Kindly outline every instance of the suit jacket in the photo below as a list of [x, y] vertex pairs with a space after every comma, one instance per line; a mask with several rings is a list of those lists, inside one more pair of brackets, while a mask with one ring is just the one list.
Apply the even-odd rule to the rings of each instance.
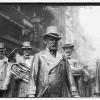
[[[77, 94], [77, 92], [73, 78], [71, 70], [66, 59], [64, 61], [62, 54], [61, 55], [58, 51], [55, 58], [50, 54], [48, 49], [47, 49], [43, 51], [35, 55], [35, 56], [32, 62], [31, 72], [30, 76], [29, 85], [29, 89], [28, 94], [36, 94], [37, 97], [67, 97]], [[57, 65], [60, 63], [60, 66]], [[61, 63], [59, 62], [62, 61]], [[63, 62], [62, 60], [63, 58]]]
[[6, 90], [5, 86], [6, 88], [5, 84], [6, 79], [7, 81], [7, 76], [9, 72], [8, 63], [8, 59], [5, 57], [4, 59], [0, 60], [0, 90]]
[[[28, 83], [25, 82], [21, 79], [17, 78], [12, 74], [11, 73], [11, 69], [10, 68], [12, 64], [13, 66], [13, 64], [11, 61], [8, 65], [8, 68], [9, 72], [8, 70], [7, 75], [4, 83], [4, 87], [7, 91], [6, 92], [5, 97], [26, 97], [27, 95], [28, 87]], [[17, 63], [25, 63], [26, 65], [28, 65], [29, 69], [31, 67], [31, 63], [33, 58], [33, 56], [30, 56], [30, 59], [27, 59], [26, 64], [25, 62], [25, 59], [24, 61], [23, 56], [20, 56], [20, 57], [17, 62]]]

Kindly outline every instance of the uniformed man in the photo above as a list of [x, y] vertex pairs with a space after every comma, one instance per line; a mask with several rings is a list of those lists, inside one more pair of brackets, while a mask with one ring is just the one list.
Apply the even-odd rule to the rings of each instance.
[[59, 34], [58, 35], [58, 31], [57, 27], [53, 26], [49, 26], [48, 28], [47, 26], [47, 31], [44, 35], [43, 38], [46, 43], [46, 49], [36, 54], [32, 62], [32, 65], [30, 78], [29, 83], [29, 88], [28, 97], [73, 97], [78, 95], [77, 92], [74, 82], [72, 74], [69, 65], [68, 67], [68, 63], [65, 59], [62, 54], [58, 52], [58, 42], [61, 38]]
[[[21, 63], [20, 64], [25, 66], [29, 69], [30, 69], [33, 57], [32, 52], [32, 46], [31, 46], [29, 41], [27, 41], [23, 42], [22, 46], [23, 45], [21, 49], [22, 51], [22, 56], [18, 57], [18, 54], [16, 57], [17, 63]], [[19, 90], [18, 97], [26, 97], [27, 95], [28, 87], [28, 83], [27, 83], [22, 79], [24, 78], [21, 79], [20, 77], [19, 81], [20, 85], [19, 86]], [[22, 67], [23, 67], [23, 66], [22, 65]]]
[[4, 43], [0, 43], [0, 97], [4, 97], [5, 92], [7, 87], [6, 86], [5, 81], [7, 77], [7, 73], [9, 73], [8, 63], [8, 59], [5, 54], [6, 48], [4, 47]]
[[64, 56], [65, 56], [67, 60], [68, 58], [68, 62], [71, 68], [72, 72], [74, 76], [75, 82], [79, 92], [80, 96], [82, 96], [82, 92], [81, 94], [82, 90], [81, 91], [82, 84], [82, 80], [83, 76], [82, 78], [83, 74], [82, 76], [83, 72], [83, 67], [80, 62], [76, 59], [74, 59], [72, 58], [72, 54], [74, 49], [74, 45], [70, 43], [67, 43], [63, 45]]

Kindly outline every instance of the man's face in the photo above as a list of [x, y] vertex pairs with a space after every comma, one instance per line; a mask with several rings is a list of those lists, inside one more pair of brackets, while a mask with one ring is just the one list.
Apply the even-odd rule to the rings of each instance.
[[64, 52], [68, 58], [69, 57], [70, 57], [72, 53], [73, 49], [72, 47], [67, 47], [65, 49], [64, 47]]
[[5, 51], [0, 51], [0, 59], [3, 59], [5, 56]]
[[47, 46], [49, 49], [50, 50], [57, 50], [58, 46], [58, 40], [56, 38], [52, 37], [48, 37], [46, 41], [47, 41]]
[[26, 48], [27, 49], [23, 49], [23, 55], [26, 56], [30, 56], [31, 52], [31, 50]]

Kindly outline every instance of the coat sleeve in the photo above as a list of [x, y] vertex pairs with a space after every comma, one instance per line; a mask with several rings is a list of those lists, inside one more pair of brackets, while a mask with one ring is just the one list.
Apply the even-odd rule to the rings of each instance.
[[28, 91], [28, 95], [32, 95], [36, 94], [36, 82], [38, 70], [39, 64], [39, 58], [38, 54], [36, 54], [33, 59], [32, 61], [30, 75], [29, 81], [28, 88], [29, 86]]
[[69, 81], [71, 93], [72, 96], [74, 96], [78, 95], [78, 93], [75, 83], [74, 79], [71, 68], [68, 62], [68, 60], [66, 60], [67, 75], [69, 80]]
[[7, 66], [6, 70], [6, 74], [3, 86], [3, 90], [7, 90], [8, 86], [10, 82], [11, 75], [10, 68], [10, 64], [6, 63], [6, 68]]
[[94, 94], [99, 94], [100, 93], [99, 88], [99, 74], [98, 76], [99, 72], [98, 73], [99, 70], [97, 66], [96, 72], [95, 75], [96, 73], [95, 77], [95, 81], [94, 90]]

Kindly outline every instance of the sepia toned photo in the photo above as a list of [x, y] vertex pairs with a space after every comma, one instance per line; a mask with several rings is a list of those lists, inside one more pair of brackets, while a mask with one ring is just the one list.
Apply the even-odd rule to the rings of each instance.
[[82, 97], [89, 98], [99, 98], [100, 96], [100, 37], [100, 4], [96, 5], [95, 4], [69, 3], [0, 3], [0, 98], [30, 98], [84, 98]]

